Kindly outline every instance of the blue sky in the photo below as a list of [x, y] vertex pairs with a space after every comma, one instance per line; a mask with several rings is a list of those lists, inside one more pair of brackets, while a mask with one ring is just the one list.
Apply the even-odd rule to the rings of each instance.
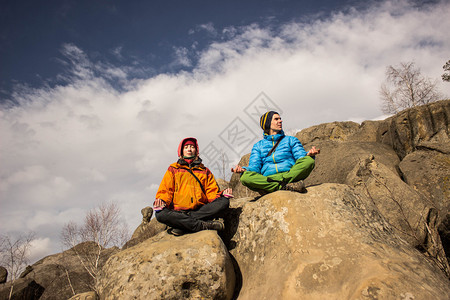
[[62, 250], [58, 238], [62, 226], [70, 220], [81, 220], [89, 209], [109, 200], [118, 203], [132, 232], [141, 221], [140, 209], [151, 204], [167, 166], [176, 160], [178, 143], [185, 137], [194, 136], [199, 140], [201, 156], [217, 177], [223, 177], [219, 157], [225, 157], [227, 166], [236, 163], [262, 135], [257, 120], [266, 109], [276, 109], [282, 114], [285, 131], [292, 134], [301, 129], [327, 122], [352, 120], [356, 122], [385, 118], [380, 109], [379, 88], [384, 80], [386, 67], [413, 60], [424, 75], [438, 82], [438, 87], [444, 95], [450, 95], [450, 84], [441, 82], [442, 67], [449, 58], [450, 40], [450, 4], [446, 1], [348, 1], [43, 1], [3, 1], [0, 10], [0, 205], [1, 233], [15, 234], [32, 230], [38, 234], [33, 246], [32, 259]]
[[[173, 72], [192, 69], [199, 52], [213, 41], [227, 39], [226, 35], [220, 33], [224, 28], [257, 24], [273, 27], [295, 20], [315, 20], [326, 17], [335, 9], [342, 9], [351, 5], [357, 5], [358, 1], [291, 1], [287, 0], [207, 1], [196, 0], [186, 1], [175, 0], [161, 1], [59, 1], [8, 1], [2, 0], [0, 14], [0, 56], [1, 102], [12, 99], [9, 95], [17, 83], [37, 88], [44, 84], [54, 85], [67, 83], [56, 75], [65, 73], [66, 69], [65, 58], [61, 51], [63, 44], [73, 44], [80, 48], [94, 61], [107, 61], [118, 66], [134, 65], [136, 68], [131, 76], [143, 78], [166, 72]], [[193, 61], [188, 64], [176, 61], [178, 54], [177, 49], [189, 49], [188, 58]]]

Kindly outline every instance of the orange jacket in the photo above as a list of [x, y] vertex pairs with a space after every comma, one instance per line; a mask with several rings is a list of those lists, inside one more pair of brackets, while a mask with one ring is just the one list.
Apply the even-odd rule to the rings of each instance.
[[[156, 195], [156, 199], [162, 199], [166, 204], [168, 208], [179, 210], [190, 210], [195, 209], [205, 204], [213, 201], [220, 196], [219, 188], [213, 175], [210, 170], [203, 165], [200, 161], [191, 168], [189, 168], [188, 164], [182, 160], [179, 161], [170, 165], [163, 178]], [[203, 192], [198, 181], [189, 173], [188, 168], [195, 174], [202, 184], [205, 190], [206, 196]]]

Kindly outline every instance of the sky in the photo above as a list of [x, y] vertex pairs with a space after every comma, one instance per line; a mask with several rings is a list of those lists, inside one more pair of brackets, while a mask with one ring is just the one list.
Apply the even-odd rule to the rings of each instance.
[[292, 1], [288, 0], [238, 1], [48, 1], [0, 0], [0, 204], [1, 234], [17, 235], [31, 231], [36, 233], [30, 257], [32, 262], [62, 250], [59, 238], [62, 227], [69, 221], [81, 222], [88, 211], [106, 202], [118, 203], [131, 232], [141, 223], [141, 208], [151, 205], [163, 175], [169, 165], [177, 160], [177, 147], [182, 138], [194, 136], [199, 140], [201, 158], [217, 177], [229, 177], [229, 167], [238, 161], [262, 135], [258, 123], [260, 115], [269, 109], [281, 113], [285, 132], [293, 135], [299, 130], [326, 122], [375, 120], [387, 118], [381, 111], [379, 89], [385, 78], [386, 66], [413, 61], [425, 76], [438, 81], [438, 87], [445, 96], [450, 95], [450, 84], [442, 82], [443, 66], [450, 57], [450, 1]]

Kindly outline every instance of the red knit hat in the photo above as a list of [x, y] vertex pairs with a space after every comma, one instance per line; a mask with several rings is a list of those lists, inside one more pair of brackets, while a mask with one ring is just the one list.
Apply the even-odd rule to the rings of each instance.
[[196, 139], [192, 137], [189, 137], [184, 139], [180, 142], [178, 149], [178, 157], [182, 157], [183, 156], [182, 151], [185, 145], [190, 145], [188, 144], [194, 145], [195, 149], [196, 147], [197, 154], [198, 156], [199, 150], [197, 139]]

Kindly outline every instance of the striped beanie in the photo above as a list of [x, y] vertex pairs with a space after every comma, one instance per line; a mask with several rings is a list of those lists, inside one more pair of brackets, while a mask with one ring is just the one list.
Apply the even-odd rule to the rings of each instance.
[[272, 120], [274, 114], [278, 114], [277, 112], [273, 111], [269, 111], [262, 115], [260, 119], [260, 125], [264, 132], [268, 132], [270, 129], [271, 124]]

